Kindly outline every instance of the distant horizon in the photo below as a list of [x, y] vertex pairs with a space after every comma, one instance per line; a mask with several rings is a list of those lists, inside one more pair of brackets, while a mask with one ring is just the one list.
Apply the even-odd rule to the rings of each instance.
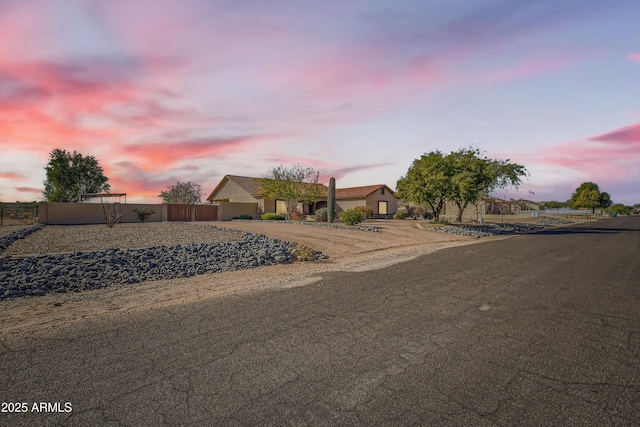
[[342, 188], [384, 183], [393, 189], [415, 159], [433, 150], [448, 152], [472, 146], [481, 149], [488, 157], [524, 165], [530, 173], [519, 190], [495, 191], [495, 197], [544, 201], [566, 201], [581, 183], [591, 181], [610, 194], [614, 203], [640, 204], [640, 33], [640, 2], [580, 0], [523, 2], [498, 0], [407, 2], [390, 3], [376, 0], [285, 2], [264, 2], [113, 0], [108, 2], [32, 0], [0, 2], [0, 151], [0, 200], [40, 200], [49, 154], [54, 148], [96, 156], [110, 180], [112, 191], [127, 193], [130, 203], [155, 203], [159, 193], [178, 181], [198, 182], [207, 196], [226, 174], [261, 177], [276, 165], [297, 163], [319, 170], [324, 177], [334, 176]]

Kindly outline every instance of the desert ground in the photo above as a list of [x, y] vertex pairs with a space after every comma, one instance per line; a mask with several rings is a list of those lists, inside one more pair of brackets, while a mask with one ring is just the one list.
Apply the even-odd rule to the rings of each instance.
[[[267, 288], [302, 286], [319, 280], [323, 274], [333, 271], [363, 271], [381, 268], [439, 250], [443, 248], [478, 243], [478, 239], [422, 230], [418, 221], [369, 220], [367, 225], [379, 228], [382, 232], [376, 233], [300, 225], [259, 222], [222, 222], [202, 223], [226, 228], [262, 234], [282, 240], [303, 243], [328, 255], [329, 260], [316, 262], [298, 262], [288, 265], [279, 265], [246, 270], [143, 283], [68, 294], [50, 294], [40, 297], [10, 299], [0, 302], [0, 334], [45, 334], [52, 328], [59, 328], [108, 316], [121, 316], [135, 311], [148, 310], [222, 296], [237, 295]], [[145, 224], [118, 224], [119, 229], [141, 229]], [[78, 228], [68, 227], [69, 233], [79, 234]]]

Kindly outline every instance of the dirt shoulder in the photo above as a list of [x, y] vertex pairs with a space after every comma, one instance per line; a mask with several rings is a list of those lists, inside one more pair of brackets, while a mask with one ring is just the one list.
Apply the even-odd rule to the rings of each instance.
[[382, 232], [376, 233], [302, 225], [258, 222], [211, 222], [210, 225], [262, 234], [282, 240], [302, 243], [321, 251], [329, 256], [329, 260], [263, 267], [256, 269], [197, 276], [187, 278], [150, 282], [134, 285], [123, 285], [97, 290], [65, 294], [49, 294], [42, 297], [12, 299], [0, 302], [0, 336], [19, 334], [42, 335], [53, 328], [67, 327], [80, 322], [89, 322], [105, 317], [125, 315], [132, 312], [169, 307], [209, 298], [231, 297], [261, 290], [301, 286], [315, 282], [330, 271], [362, 271], [378, 269], [444, 248], [476, 243], [478, 239], [422, 230], [412, 221], [371, 221], [367, 224], [379, 228]]

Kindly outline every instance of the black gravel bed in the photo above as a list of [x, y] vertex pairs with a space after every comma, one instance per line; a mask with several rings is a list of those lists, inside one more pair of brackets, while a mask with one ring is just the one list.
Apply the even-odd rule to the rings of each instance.
[[13, 243], [18, 240], [23, 239], [44, 227], [44, 223], [38, 223], [36, 225], [13, 232], [7, 235], [0, 238], [0, 255]]
[[[61, 293], [95, 289], [122, 284], [133, 284], [149, 281], [187, 277], [196, 275], [239, 270], [271, 265], [290, 263], [297, 259], [295, 244], [274, 239], [261, 235], [243, 232], [243, 239], [239, 241], [210, 244], [198, 244], [154, 247], [141, 249], [119, 249], [26, 256], [0, 256], [0, 300], [11, 298], [29, 296], [40, 296], [50, 292]], [[316, 250], [312, 255], [313, 260], [325, 259], [329, 257]], [[204, 227], [221, 228], [213, 226]]]
[[533, 224], [519, 223], [485, 224], [483, 225], [451, 225], [435, 227], [424, 227], [424, 229], [434, 231], [443, 232], [456, 235], [474, 237], [478, 238], [505, 235], [521, 234], [538, 231], [554, 226], [564, 225], [574, 223], [574, 221], [559, 218], [545, 217]]

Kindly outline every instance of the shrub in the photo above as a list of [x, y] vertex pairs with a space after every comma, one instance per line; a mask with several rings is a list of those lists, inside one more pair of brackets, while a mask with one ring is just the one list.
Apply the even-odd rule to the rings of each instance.
[[363, 220], [363, 215], [359, 210], [355, 209], [350, 209], [345, 211], [341, 212], [340, 217], [341, 221], [346, 225], [355, 225], [361, 223]]
[[233, 217], [233, 219], [248, 220], [252, 220], [255, 218], [251, 215], [247, 214], [243, 214], [238, 216]]
[[7, 216], [11, 219], [15, 219], [16, 217], [17, 216], [13, 213], [12, 213]]
[[306, 220], [306, 214], [298, 212], [299, 211], [295, 210], [291, 212], [289, 216], [289, 219], [293, 221], [302, 221]]
[[425, 207], [421, 206], [407, 206], [406, 209], [408, 216], [412, 218], [413, 219], [432, 219], [433, 215], [429, 212], [427, 211]]
[[149, 209], [145, 206], [142, 210], [138, 209], [137, 208], [133, 210], [136, 214], [137, 213], [138, 220], [144, 223], [148, 218], [150, 216], [154, 214], [155, 213], [153, 210]]
[[328, 220], [328, 208], [319, 208], [321, 209], [317, 209], [315, 213], [315, 217], [317, 222], [327, 222]]
[[394, 212], [393, 218], [396, 219], [404, 220], [405, 219], [409, 216], [409, 214], [408, 212], [403, 210], [400, 210], [395, 213]]
[[266, 213], [261, 216], [262, 220], [285, 220], [285, 215], [274, 213]]
[[314, 261], [315, 257], [315, 250], [309, 246], [299, 243], [293, 243], [294, 248], [292, 253], [297, 261]]
[[353, 209], [362, 213], [363, 219], [369, 219], [373, 218], [373, 211], [370, 207], [364, 206], [358, 206]]

